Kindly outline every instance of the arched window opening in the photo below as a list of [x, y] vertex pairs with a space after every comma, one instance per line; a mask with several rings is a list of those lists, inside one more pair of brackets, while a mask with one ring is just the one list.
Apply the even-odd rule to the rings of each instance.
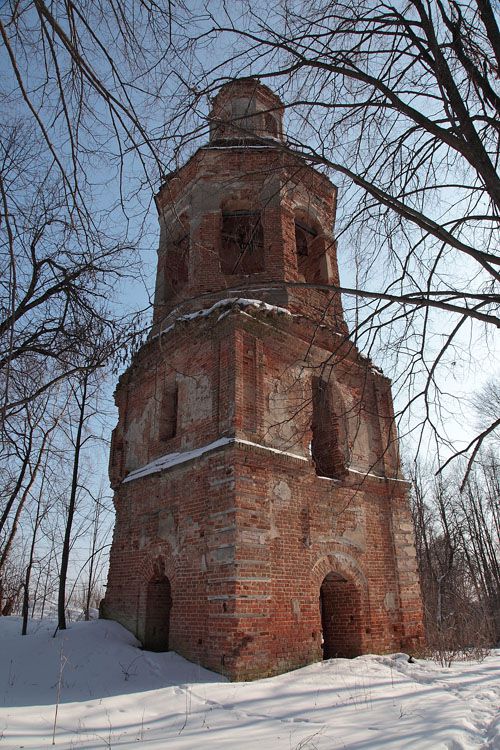
[[171, 607], [172, 607], [171, 588], [169, 580], [166, 575], [149, 581], [147, 588], [146, 614], [144, 640], [143, 645], [145, 650], [160, 652], [169, 650], [169, 638]]
[[235, 211], [233, 212], [223, 212], [222, 217], [222, 223], [220, 253], [221, 272], [227, 275], [250, 275], [264, 270], [264, 240], [260, 212]]
[[335, 572], [331, 572], [324, 578], [320, 590], [320, 610], [322, 630], [323, 659], [338, 658], [352, 658], [362, 654], [362, 639], [363, 625], [361, 595], [359, 589], [354, 582]]
[[311, 449], [317, 475], [332, 478], [339, 478], [346, 474], [347, 456], [347, 436], [345, 411], [338, 388], [334, 387], [332, 383], [320, 377], [312, 377], [312, 440]]

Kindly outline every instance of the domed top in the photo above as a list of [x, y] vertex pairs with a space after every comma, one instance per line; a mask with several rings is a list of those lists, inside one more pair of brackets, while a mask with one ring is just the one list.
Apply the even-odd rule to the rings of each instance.
[[240, 78], [223, 85], [214, 99], [210, 115], [210, 143], [214, 144], [218, 142], [258, 140], [264, 139], [283, 140], [283, 105], [279, 97], [266, 86], [260, 83], [257, 78]]

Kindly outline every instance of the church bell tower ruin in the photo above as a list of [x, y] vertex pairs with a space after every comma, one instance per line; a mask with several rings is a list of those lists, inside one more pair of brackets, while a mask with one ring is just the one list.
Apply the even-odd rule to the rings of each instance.
[[120, 379], [115, 395], [120, 417], [112, 439], [110, 470], [116, 513], [108, 585], [101, 613], [130, 629], [149, 650], [172, 650], [235, 681], [273, 675], [325, 658], [412, 649], [422, 640], [422, 613], [407, 484], [401, 475], [389, 380], [349, 341], [340, 294], [327, 287], [338, 286], [337, 250], [333, 234], [337, 190], [330, 181], [287, 148], [283, 132], [283, 105], [276, 95], [256, 79], [240, 79], [223, 86], [212, 103], [209, 142], [164, 181], [156, 197], [161, 232], [152, 328], [148, 339]]

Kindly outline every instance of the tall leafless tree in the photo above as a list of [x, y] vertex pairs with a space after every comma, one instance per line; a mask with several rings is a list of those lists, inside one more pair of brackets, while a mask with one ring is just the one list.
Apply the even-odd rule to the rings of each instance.
[[0, 521], [0, 611], [2, 611], [2, 592], [5, 588], [6, 574], [23, 513], [27, 504], [29, 504], [40, 475], [44, 476], [47, 462], [51, 451], [51, 444], [54, 432], [58, 429], [61, 412], [64, 408], [64, 402], [59, 404], [59, 409], [55, 411], [48, 407], [46, 394], [35, 401], [25, 404], [17, 424], [17, 430], [9, 434], [9, 439], [3, 439], [0, 453], [4, 471], [4, 481], [0, 489], [1, 510]]
[[[222, 82], [239, 75], [256, 75], [279, 91], [288, 109], [289, 146], [311, 163], [336, 175], [345, 190], [337, 236], [357, 254], [356, 286], [344, 288], [347, 309], [352, 304], [357, 317], [356, 340], [367, 352], [381, 350], [394, 360], [395, 385], [406, 396], [401, 415], [420, 405], [421, 426], [430, 426], [441, 443], [449, 443], [435, 405], [447, 383], [441, 372], [457, 367], [467, 337], [477, 340], [485, 328], [497, 331], [499, 260], [495, 239], [500, 202], [498, 113], [499, 41], [498, 17], [491, 0], [402, 0], [392, 5], [346, 0], [337, 3], [282, 0], [271, 7], [262, 2], [206, 3], [202, 12], [179, 3], [162, 5], [122, 0], [85, 4], [28, 0], [3, 4], [0, 27], [8, 67], [3, 98], [12, 110], [30, 123], [30, 143], [42, 143], [68, 211], [68, 222], [87, 229], [93, 225], [96, 204], [89, 197], [97, 166], [114, 169], [119, 186], [115, 195], [122, 208], [130, 207], [127, 183], [152, 185], [165, 169], [176, 165], [184, 147], [205, 134], [199, 116], [208, 111], [210, 96]], [[487, 436], [500, 425], [496, 415], [462, 450], [472, 460]], [[7, 309], [15, 316], [12, 259]]]
[[113, 238], [99, 224], [101, 219], [97, 211], [91, 220], [83, 220], [68, 204], [64, 189], [55, 180], [42, 147], [31, 142], [36, 133], [17, 124], [8, 129], [8, 138], [0, 143], [0, 154], [3, 164], [0, 192], [3, 208], [0, 229], [0, 356], [1, 418], [3, 427], [11, 418], [16, 418], [26, 403], [36, 398], [58, 383], [85, 368], [82, 352], [86, 344], [104, 331], [109, 335], [119, 333], [119, 312], [111, 310], [107, 300], [113, 293], [113, 288], [131, 262], [129, 246]]
[[481, 645], [492, 646], [500, 640], [500, 497], [498, 460], [492, 452], [481, 452], [462, 489], [455, 473], [428, 480], [430, 472], [417, 462], [413, 471], [412, 507], [415, 527], [417, 555], [420, 570], [424, 610], [429, 646], [437, 649], [444, 661], [451, 654]]
[[76, 431], [74, 439], [74, 447], [72, 476], [67, 508], [67, 516], [65, 526], [63, 543], [61, 553], [61, 560], [59, 580], [58, 603], [58, 629], [62, 630], [66, 629], [66, 588], [71, 542], [71, 537], [78, 493], [79, 479], [79, 471], [82, 445], [84, 441], [84, 427], [87, 416], [88, 400], [89, 373], [85, 372], [74, 391], [74, 396], [77, 403], [77, 418]]
[[490, 0], [402, 0], [392, 4], [350, 0], [309, 2], [284, 0], [273, 5], [242, 0], [220, 8], [207, 3], [202, 33], [193, 33], [185, 50], [197, 44], [206, 51], [195, 59], [170, 125], [172, 133], [188, 133], [180, 148], [201, 135], [195, 119], [221, 83], [242, 75], [257, 76], [281, 95], [288, 113], [288, 147], [302, 155], [307, 162], [334, 175], [344, 192], [338, 204], [342, 213], [336, 234], [343, 247], [350, 246], [356, 259], [356, 278], [341, 290], [356, 326], [356, 339], [366, 352], [378, 352], [392, 369], [397, 390], [402, 394], [400, 417], [412, 410], [424, 435], [429, 427], [440, 445], [469, 457], [469, 468], [486, 438], [500, 426], [498, 412], [463, 445], [452, 444], [441, 421], [446, 407], [439, 409], [450, 370], [455, 374], [461, 361], [469, 364], [481, 339], [480, 359], [495, 355], [495, 336], [499, 326], [499, 274], [498, 231], [500, 203], [500, 178], [498, 173], [500, 96], [499, 89], [500, 37], [497, 11]]
[[18, 122], [2, 128], [8, 137], [0, 141], [2, 164], [0, 194], [3, 210], [0, 225], [0, 459], [5, 480], [0, 489], [0, 579], [11, 550], [24, 509], [48, 449], [49, 435], [64, 422], [72, 380], [89, 371], [102, 368], [129, 336], [129, 328], [121, 312], [110, 305], [114, 288], [134, 265], [129, 246], [119, 241], [104, 229], [98, 212], [91, 221], [69, 204], [63, 187], [56, 182], [52, 167], [32, 127]]

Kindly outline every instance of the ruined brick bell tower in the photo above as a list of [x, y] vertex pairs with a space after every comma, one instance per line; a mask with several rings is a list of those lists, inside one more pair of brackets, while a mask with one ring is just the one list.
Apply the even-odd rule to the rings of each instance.
[[339, 294], [324, 288], [339, 283], [333, 231], [337, 191], [330, 181], [286, 148], [282, 127], [283, 106], [277, 96], [254, 79], [242, 79], [223, 86], [212, 104], [210, 141], [165, 181], [156, 198], [161, 230], [153, 323], [150, 337], [121, 378], [115, 395], [120, 419], [113, 434], [110, 470], [117, 514], [103, 615], [123, 623], [151, 650], [171, 650], [233, 679], [247, 679], [279, 673], [323, 658], [414, 648], [422, 636], [421, 606], [406, 482], [401, 478], [389, 381], [349, 342]]

